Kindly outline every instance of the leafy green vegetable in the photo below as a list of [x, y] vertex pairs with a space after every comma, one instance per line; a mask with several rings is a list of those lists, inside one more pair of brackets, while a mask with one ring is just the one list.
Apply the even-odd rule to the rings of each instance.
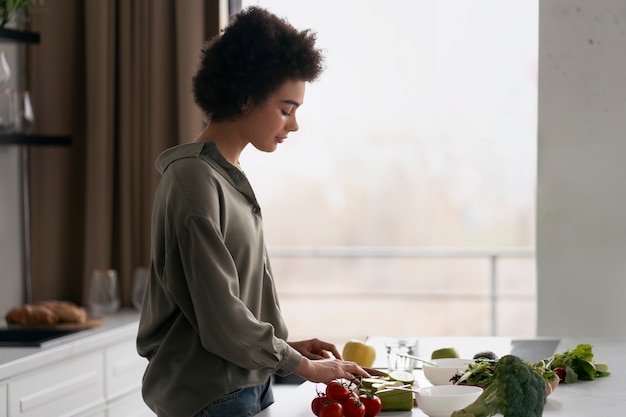
[[451, 379], [452, 382], [456, 384], [462, 384], [479, 386], [484, 388], [491, 384], [494, 377], [495, 360], [490, 360], [482, 358], [479, 358], [468, 364], [467, 369], [463, 372], [457, 372]]
[[597, 363], [593, 361], [594, 357], [592, 350], [592, 345], [588, 344], [580, 344], [573, 348], [561, 353], [556, 353], [551, 357], [543, 360], [544, 366], [548, 369], [553, 370], [559, 368], [564, 369], [566, 373], [565, 380], [566, 383], [572, 383], [578, 380], [593, 380], [598, 377], [605, 377], [611, 374], [606, 364], [602, 363]]
[[[458, 372], [450, 379], [453, 383], [458, 384], [473, 385], [485, 388], [491, 384], [493, 380], [495, 371], [495, 366], [498, 360], [492, 360], [480, 358], [469, 364], [466, 370], [462, 372]], [[546, 368], [545, 363], [541, 361], [533, 365], [530, 361], [526, 363], [533, 368], [536, 372], [543, 377], [546, 382], [550, 382], [559, 378], [552, 370]]]
[[546, 399], [546, 385], [543, 377], [527, 362], [514, 355], [507, 355], [495, 362], [493, 378], [490, 385], [482, 392], [475, 402], [460, 410], [454, 411], [450, 417], [487, 417], [500, 413], [507, 417], [541, 417]]

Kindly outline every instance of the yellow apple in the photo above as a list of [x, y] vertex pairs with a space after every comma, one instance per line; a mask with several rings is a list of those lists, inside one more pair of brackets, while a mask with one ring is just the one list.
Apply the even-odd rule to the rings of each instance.
[[354, 362], [361, 366], [370, 367], [372, 366], [376, 358], [376, 351], [374, 347], [363, 342], [362, 341], [353, 339], [348, 341], [344, 346], [342, 354], [344, 360]]

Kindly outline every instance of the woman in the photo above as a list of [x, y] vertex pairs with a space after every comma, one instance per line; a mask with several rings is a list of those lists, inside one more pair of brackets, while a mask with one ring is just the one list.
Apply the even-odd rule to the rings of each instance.
[[137, 342], [139, 353], [150, 360], [142, 382], [145, 402], [161, 417], [253, 416], [273, 402], [270, 380], [272, 374], [286, 375], [294, 373], [315, 382], [369, 375], [354, 363], [343, 361], [335, 345], [315, 339], [287, 343], [287, 329], [281, 315], [263, 235], [261, 211], [252, 189], [238, 162], [241, 152], [249, 144], [263, 152], [274, 152], [298, 126], [295, 115], [304, 98], [305, 83], [315, 80], [322, 71], [322, 54], [315, 47], [315, 35], [308, 31], [300, 31], [262, 8], [252, 7], [238, 14], [222, 35], [206, 44], [193, 84], [195, 100], [207, 116], [208, 124], [193, 142], [166, 150], [155, 163], [162, 177], [156, 191], [153, 210], [150, 276], [143, 304]]

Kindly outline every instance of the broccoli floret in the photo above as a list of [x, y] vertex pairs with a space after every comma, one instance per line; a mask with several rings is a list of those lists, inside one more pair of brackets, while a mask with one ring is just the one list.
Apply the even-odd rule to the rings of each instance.
[[515, 355], [505, 355], [495, 365], [493, 381], [473, 403], [462, 409], [453, 412], [451, 417], [488, 417], [499, 413], [507, 417], [541, 417], [546, 399], [546, 384], [543, 378], [527, 363]]

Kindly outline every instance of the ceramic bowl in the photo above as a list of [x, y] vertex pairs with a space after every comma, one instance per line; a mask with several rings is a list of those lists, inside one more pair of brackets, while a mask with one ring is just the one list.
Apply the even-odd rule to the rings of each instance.
[[452, 385], [450, 378], [458, 372], [462, 372], [466, 370], [469, 363], [474, 361], [470, 359], [449, 358], [445, 359], [430, 360], [431, 362], [437, 365], [437, 366], [430, 365], [426, 363], [423, 363], [423, 369], [424, 375], [429, 382], [434, 385]]
[[424, 387], [418, 389], [416, 399], [418, 408], [425, 414], [431, 417], [450, 417], [453, 411], [461, 409], [472, 403], [479, 397], [483, 390], [479, 387], [462, 385], [440, 385], [438, 386]]

